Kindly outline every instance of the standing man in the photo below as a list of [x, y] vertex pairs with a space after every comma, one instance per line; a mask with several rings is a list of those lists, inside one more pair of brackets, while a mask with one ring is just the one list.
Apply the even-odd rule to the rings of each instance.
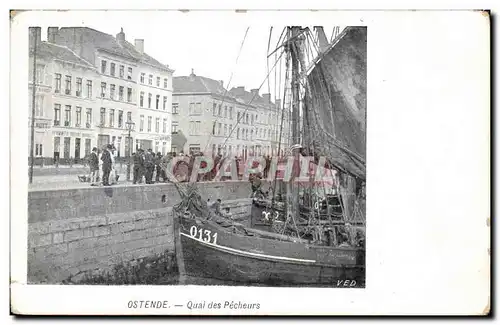
[[110, 150], [111, 152], [112, 147], [109, 143], [108, 145], [103, 151], [101, 158], [102, 162], [103, 178], [103, 185], [106, 186], [110, 186], [109, 181], [109, 177], [112, 167], [112, 160]]
[[154, 159], [152, 152], [152, 149], [148, 149], [144, 157], [144, 166], [146, 170], [146, 184], [152, 184], [152, 179], [154, 168], [154, 163], [153, 159]]
[[91, 152], [89, 158], [90, 178], [91, 185], [94, 185], [97, 181], [99, 177], [99, 160], [98, 156], [97, 149], [98, 148], [94, 147]]
[[133, 160], [134, 164], [133, 169], [133, 184], [137, 184], [138, 181], [141, 176], [141, 158], [140, 149], [138, 150], [133, 155]]
[[155, 177], [157, 183], [160, 182], [160, 176], [164, 181], [164, 177], [162, 174], [162, 169], [160, 165], [162, 158], [161, 152], [158, 152], [156, 155], [155, 159], [156, 177], [156, 179]]

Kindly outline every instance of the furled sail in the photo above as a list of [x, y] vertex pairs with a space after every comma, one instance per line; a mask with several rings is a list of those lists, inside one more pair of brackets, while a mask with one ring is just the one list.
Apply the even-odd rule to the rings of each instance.
[[307, 76], [307, 88], [305, 93], [304, 126], [304, 139], [313, 154], [317, 156], [325, 156], [333, 166], [343, 172], [363, 181], [366, 179], [366, 89], [367, 27], [347, 27], [318, 58]]

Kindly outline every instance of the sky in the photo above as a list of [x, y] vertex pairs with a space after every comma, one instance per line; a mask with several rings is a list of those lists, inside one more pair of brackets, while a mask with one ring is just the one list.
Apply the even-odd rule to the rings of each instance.
[[[123, 28], [127, 41], [133, 44], [135, 39], [144, 39], [145, 52], [175, 70], [174, 76], [182, 76], [189, 75], [193, 69], [195, 74], [223, 81], [225, 87], [243, 86], [248, 90], [258, 87], [263, 83], [260, 94], [270, 91], [274, 100], [276, 87], [277, 98], [282, 97], [282, 90], [274, 85], [280, 82], [279, 76], [275, 77], [281, 71], [284, 75], [284, 60], [279, 61], [275, 71], [271, 71], [269, 81], [264, 81], [267, 74], [267, 58], [270, 30], [272, 26], [270, 50], [274, 50], [285, 25], [270, 25], [271, 19], [242, 19], [236, 13], [212, 12], [184, 13], [177, 11], [94, 11], [90, 12], [38, 12], [32, 24], [42, 27], [42, 40], [46, 39], [47, 27], [52, 26], [57, 27], [86, 26], [115, 36]], [[275, 55], [269, 58], [269, 69], [275, 64]], [[324, 26], [328, 38], [331, 34], [332, 27]], [[281, 85], [285, 77], [281, 77]]]

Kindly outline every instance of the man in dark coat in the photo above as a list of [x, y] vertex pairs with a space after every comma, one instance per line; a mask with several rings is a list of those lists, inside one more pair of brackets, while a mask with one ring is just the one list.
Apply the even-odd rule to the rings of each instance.
[[164, 181], [165, 179], [165, 178], [163, 174], [163, 171], [160, 165], [160, 164], [162, 160], [162, 156], [161, 152], [158, 152], [155, 157], [155, 162], [156, 176], [155, 178], [156, 182], [160, 182], [160, 176]]
[[103, 174], [103, 185], [106, 186], [110, 186], [109, 181], [109, 177], [112, 167], [112, 160], [110, 151], [112, 148], [111, 144], [110, 146], [109, 144], [103, 151], [101, 158], [102, 162], [103, 162], [102, 166]]
[[99, 160], [98, 156], [97, 149], [98, 148], [94, 147], [91, 152], [89, 158], [90, 176], [90, 180], [91, 184], [94, 184], [99, 176]]
[[142, 181], [144, 162], [142, 153], [142, 149], [138, 149], [136, 153], [134, 153], [133, 158], [134, 163], [133, 174], [133, 184], [137, 184], [137, 182], [142, 183]]
[[146, 184], [152, 184], [152, 180], [154, 168], [155, 167], [154, 162], [154, 157], [152, 151], [152, 149], [148, 149], [145, 154], [144, 157], [144, 165], [146, 172], [145, 179], [146, 177]]

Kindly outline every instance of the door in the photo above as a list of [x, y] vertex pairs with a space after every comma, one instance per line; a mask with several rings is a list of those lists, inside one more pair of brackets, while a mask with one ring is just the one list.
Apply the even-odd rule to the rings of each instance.
[[64, 140], [64, 154], [63, 158], [65, 159], [69, 159], [70, 157], [70, 148], [71, 138], [69, 137], [65, 137]]
[[91, 139], [85, 139], [85, 156], [88, 156], [90, 154], [91, 150]]
[[75, 160], [79, 160], [80, 158], [80, 144], [81, 140], [80, 138], [76, 138], [75, 141], [75, 152], [74, 156]]
[[60, 156], [60, 137], [54, 137], [54, 153], [53, 158], [54, 156], [54, 161], [58, 160]]

